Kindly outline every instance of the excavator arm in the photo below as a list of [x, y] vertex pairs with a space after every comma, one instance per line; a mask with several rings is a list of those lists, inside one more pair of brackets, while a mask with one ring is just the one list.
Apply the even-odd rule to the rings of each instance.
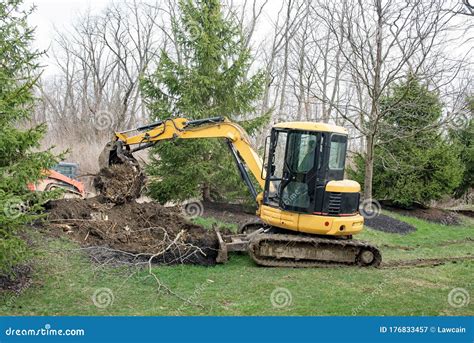
[[198, 120], [189, 120], [185, 118], [173, 118], [164, 120], [129, 131], [120, 132], [116, 132], [113, 141], [108, 144], [99, 158], [99, 162], [102, 167], [116, 163], [133, 162], [135, 161], [132, 154], [137, 151], [151, 147], [159, 141], [177, 139], [222, 138], [226, 139], [230, 150], [235, 160], [240, 173], [244, 181], [255, 198], [257, 197], [257, 193], [248, 173], [247, 169], [251, 172], [263, 190], [265, 184], [264, 173], [262, 166], [262, 161], [252, 147], [246, 132], [241, 126], [222, 117], [213, 118]]

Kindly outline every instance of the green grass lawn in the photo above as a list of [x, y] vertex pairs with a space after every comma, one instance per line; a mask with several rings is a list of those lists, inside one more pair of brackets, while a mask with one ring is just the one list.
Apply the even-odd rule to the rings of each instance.
[[[256, 266], [246, 255], [233, 255], [228, 264], [213, 267], [183, 266], [154, 267], [152, 271], [165, 287], [159, 288], [157, 282], [146, 268], [106, 266], [91, 262], [90, 258], [76, 244], [64, 239], [45, 238], [42, 234], [36, 233], [32, 236], [37, 242], [35, 249], [36, 266], [32, 285], [20, 295], [4, 294], [0, 297], [0, 314], [5, 315], [474, 315], [473, 289], [474, 261], [466, 261], [430, 267], [393, 268], [381, 269], [339, 268], [309, 269], [265, 268]], [[384, 261], [390, 261], [423, 258], [455, 257], [472, 255], [474, 234], [472, 220], [461, 226], [451, 227], [429, 223], [421, 220], [390, 214], [417, 227], [417, 231], [408, 235], [389, 234], [367, 229], [356, 238], [375, 243], [381, 247]], [[455, 288], [462, 288], [472, 295], [470, 303], [458, 308], [448, 304], [448, 294]], [[199, 218], [197, 222], [205, 226], [220, 225], [216, 220]], [[108, 289], [96, 298], [97, 307], [94, 303], [92, 295], [101, 293], [101, 289]], [[236, 227], [224, 225], [232, 230]]]

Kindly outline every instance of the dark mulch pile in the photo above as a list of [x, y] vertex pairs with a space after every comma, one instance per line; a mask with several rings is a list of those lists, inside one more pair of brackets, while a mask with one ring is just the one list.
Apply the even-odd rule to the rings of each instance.
[[472, 210], [457, 210], [456, 212], [469, 217], [472, 218], [474, 218], [474, 211]]
[[415, 205], [412, 207], [407, 209], [401, 208], [391, 205], [383, 204], [383, 208], [402, 215], [414, 217], [424, 220], [436, 223], [450, 226], [453, 225], [458, 225], [462, 222], [461, 218], [459, 214], [455, 212], [441, 209], [437, 208], [424, 208], [419, 205]]
[[416, 231], [415, 227], [409, 224], [383, 214], [380, 214], [373, 218], [366, 218], [363, 223], [373, 229], [380, 231], [389, 233], [406, 234]]

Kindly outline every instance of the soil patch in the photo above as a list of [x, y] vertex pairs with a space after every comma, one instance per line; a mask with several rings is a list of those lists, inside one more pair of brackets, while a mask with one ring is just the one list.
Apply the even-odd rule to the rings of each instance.
[[112, 255], [126, 256], [128, 260], [140, 261], [152, 259], [152, 263], [169, 264], [178, 264], [187, 263], [192, 264], [213, 265], [217, 256], [218, 248], [218, 242], [216, 233], [194, 224], [182, 217], [177, 209], [164, 207], [156, 203], [145, 203], [139, 204], [134, 201], [117, 204], [104, 202], [104, 197], [100, 197], [85, 199], [63, 199], [49, 202], [47, 206], [49, 224], [53, 229], [64, 233], [85, 247], [106, 247], [100, 251], [107, 251]]
[[140, 197], [146, 181], [146, 178], [143, 172], [136, 167], [126, 164], [116, 164], [109, 167], [103, 168], [99, 172], [94, 179], [93, 184], [96, 190], [105, 201], [117, 204], [123, 204], [127, 202], [133, 201]]
[[409, 224], [386, 215], [382, 214], [378, 214], [375, 218], [364, 218], [364, 224], [375, 230], [381, 231], [389, 233], [406, 234], [416, 231], [415, 227]]

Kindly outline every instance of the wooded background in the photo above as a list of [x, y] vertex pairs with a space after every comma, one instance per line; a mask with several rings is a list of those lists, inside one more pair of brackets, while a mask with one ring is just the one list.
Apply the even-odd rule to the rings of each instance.
[[[469, 0], [455, 1], [430, 0], [388, 1], [376, 0], [372, 1], [346, 0], [341, 1], [255, 0], [221, 1], [221, 12], [225, 20], [238, 27], [242, 48], [250, 48], [252, 59], [246, 71], [249, 77], [260, 70], [266, 75], [261, 95], [255, 102], [255, 111], [241, 113], [241, 120], [255, 118], [270, 112], [271, 119], [252, 136], [256, 147], [261, 149], [270, 127], [277, 122], [299, 120], [330, 122], [346, 127], [350, 133], [350, 152], [364, 154], [364, 194], [371, 196], [376, 146], [387, 144], [387, 137], [395, 138], [384, 129], [384, 121], [391, 109], [381, 106], [382, 98], [389, 95], [395, 86], [412, 75], [439, 98], [442, 108], [439, 118], [423, 125], [413, 125], [412, 130], [402, 130], [409, 138], [419, 131], [433, 130], [446, 137], [449, 130], [463, 130], [468, 126], [473, 114], [469, 111], [469, 98], [473, 93], [473, 52], [474, 12]], [[142, 97], [140, 78], [155, 73], [163, 51], [183, 66], [192, 63], [187, 57], [186, 45], [180, 44], [180, 33], [175, 28], [183, 14], [178, 1], [142, 1], [130, 0], [111, 3], [100, 13], [85, 12], [78, 15], [71, 27], [58, 29], [47, 57], [57, 65], [58, 72], [41, 76], [38, 94], [41, 101], [35, 111], [34, 122], [47, 122], [49, 130], [45, 145], [53, 144], [62, 149], [71, 148], [69, 159], [80, 163], [84, 173], [97, 170], [95, 158], [113, 130], [125, 130], [150, 121], [151, 114]], [[199, 22], [188, 22], [185, 32], [191, 42], [205, 33]]]

